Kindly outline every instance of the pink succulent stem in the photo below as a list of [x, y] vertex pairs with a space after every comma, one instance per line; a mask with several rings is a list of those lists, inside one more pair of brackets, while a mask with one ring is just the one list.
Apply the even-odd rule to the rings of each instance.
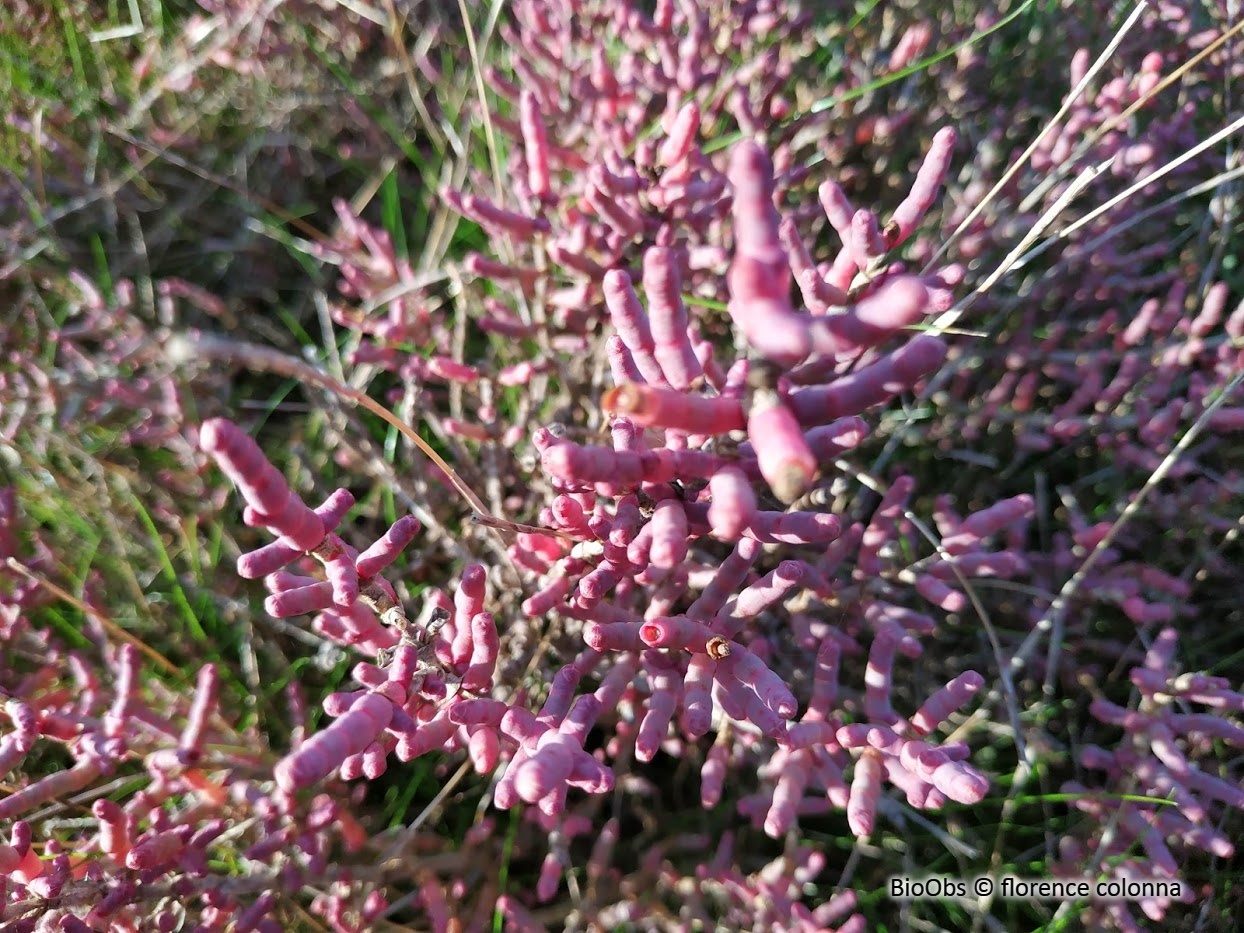
[[851, 374], [834, 380], [827, 385], [792, 392], [788, 400], [791, 408], [802, 425], [825, 425], [836, 419], [858, 414], [876, 405], [884, 403], [914, 386], [916, 382], [938, 368], [945, 359], [947, 348], [943, 341], [934, 336], [920, 336], [910, 341], [901, 348]]
[[546, 130], [541, 115], [536, 95], [531, 90], [522, 90], [520, 97], [520, 124], [525, 149], [528, 177], [528, 186], [533, 197], [542, 200], [551, 199], [551, 190], [549, 159], [549, 148]]
[[644, 716], [636, 736], [636, 758], [641, 761], [651, 761], [659, 750], [677, 708], [682, 686], [680, 680], [674, 671], [668, 668], [661, 668], [653, 675], [651, 696]]
[[681, 564], [686, 557], [687, 551], [687, 518], [681, 502], [671, 499], [667, 499], [657, 503], [651, 522], [652, 532], [652, 545], [650, 551], [650, 559], [654, 568], [671, 569]]
[[895, 211], [885, 228], [886, 247], [893, 249], [907, 240], [915, 230], [919, 223], [936, 202], [941, 187], [947, 174], [957, 139], [957, 134], [953, 127], [945, 127], [937, 132], [907, 196]]
[[876, 811], [881, 791], [881, 779], [884, 769], [882, 756], [876, 750], [869, 748], [864, 750], [856, 761], [847, 810], [848, 823], [853, 833], [859, 837], [869, 836], [873, 830]]
[[737, 400], [721, 397], [697, 396], [649, 385], [628, 383], [606, 392], [601, 404], [605, 409], [625, 416], [636, 425], [647, 427], [659, 427], [690, 431], [705, 434], [719, 434], [742, 429], [746, 424], [741, 404]]
[[219, 672], [215, 664], [206, 664], [201, 668], [197, 677], [195, 694], [179, 744], [179, 754], [186, 763], [199, 759], [202, 751], [202, 740], [208, 718], [216, 706], [219, 686]]
[[750, 481], [739, 467], [727, 466], [715, 472], [710, 480], [709, 489], [712, 500], [708, 510], [708, 520], [714, 535], [722, 540], [737, 541], [745, 528], [753, 524], [757, 511], [757, 500]]
[[748, 342], [760, 353], [777, 363], [792, 365], [802, 361], [811, 350], [811, 338], [806, 321], [792, 309], [789, 299], [789, 269], [787, 257], [780, 241], [777, 215], [772, 202], [773, 170], [768, 154], [755, 142], [745, 141], [736, 145], [731, 154], [728, 175], [734, 190], [733, 213], [736, 241], [734, 258], [729, 271], [730, 315]]
[[615, 334], [609, 336], [606, 340], [606, 355], [609, 363], [611, 376], [616, 387], [630, 383], [639, 383], [644, 380], [632, 354], [621, 337]]
[[529, 240], [538, 234], [547, 233], [551, 228], [549, 222], [543, 218], [534, 218], [500, 207], [488, 199], [471, 194], [463, 195], [450, 189], [443, 189], [441, 193], [442, 200], [456, 212], [494, 232], [508, 233], [523, 241]]
[[360, 578], [367, 579], [375, 576], [392, 563], [396, 558], [414, 539], [420, 528], [420, 522], [412, 515], [406, 515], [398, 519], [385, 534], [356, 558], [355, 567]]
[[960, 554], [974, 547], [981, 539], [997, 533], [1014, 523], [1028, 518], [1035, 512], [1035, 503], [1031, 496], [1024, 494], [1003, 501], [973, 514], [963, 520], [957, 533], [943, 540], [942, 547], [952, 555]]
[[683, 106], [678, 112], [667, 128], [667, 134], [657, 152], [658, 163], [667, 167], [676, 166], [686, 158], [694, 145], [701, 118], [700, 108], [692, 101]]
[[911, 720], [913, 727], [921, 734], [928, 735], [949, 717], [951, 713], [965, 705], [980, 690], [984, 683], [984, 678], [976, 671], [967, 671], [952, 680], [927, 700], [913, 716]]
[[688, 319], [681, 295], [681, 283], [673, 251], [664, 247], [652, 247], [645, 253], [643, 263], [643, 283], [648, 301], [648, 315], [654, 342], [654, 355], [670, 386], [679, 390], [686, 390], [703, 372], [688, 335]]
[[648, 647], [681, 649], [695, 653], [705, 653], [708, 640], [718, 634], [710, 626], [683, 616], [649, 618], [639, 629], [639, 637]]
[[723, 560], [714, 577], [688, 609], [686, 614], [691, 618], [701, 621], [708, 621], [718, 614], [730, 599], [735, 590], [745, 582], [752, 567], [762, 551], [761, 545], [752, 539], [743, 539], [736, 544], [734, 551]]
[[816, 475], [817, 463], [808, 446], [794, 414], [785, 402], [774, 392], [757, 392], [753, 399], [747, 423], [748, 436], [756, 453], [761, 473], [778, 499], [787, 504], [793, 503], [807, 491]]
[[750, 650], [735, 643], [729, 656], [717, 662], [718, 678], [723, 673], [729, 674], [740, 684], [751, 690], [763, 705], [785, 720], [793, 717], [798, 708], [794, 697], [786, 683]]
[[0, 799], [0, 820], [12, 819], [48, 801], [73, 795], [84, 789], [102, 774], [101, 762], [84, 757], [71, 768], [54, 772]]
[[255, 443], [236, 425], [222, 419], [210, 419], [199, 428], [199, 443], [203, 450], [212, 455], [221, 469], [231, 480], [268, 528], [285, 539], [288, 544], [303, 551], [310, 551], [322, 541], [325, 535], [320, 518], [291, 492], [280, 473], [271, 465]]
[[327, 776], [349, 756], [360, 753], [378, 737], [393, 717], [393, 705], [389, 700], [375, 694], [367, 694], [347, 712], [278, 763], [274, 772], [278, 785], [289, 793], [305, 788]]
[[919, 322], [928, 311], [928, 289], [917, 276], [895, 276], [886, 280], [871, 293], [843, 313], [815, 318], [810, 324], [809, 335], [811, 347], [816, 353], [828, 356], [856, 352], [874, 346], [899, 329]]

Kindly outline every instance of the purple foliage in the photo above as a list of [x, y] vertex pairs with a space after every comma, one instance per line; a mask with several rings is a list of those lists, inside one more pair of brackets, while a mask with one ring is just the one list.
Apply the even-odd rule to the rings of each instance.
[[[279, 659], [351, 660], [348, 682], [322, 692], [315, 728], [300, 684], [287, 685], [289, 741], [240, 714], [235, 673], [209, 662], [184, 675], [109, 614], [117, 597], [97, 572], [77, 576], [17, 479], [0, 484], [0, 634], [13, 649], [0, 663], [0, 924], [19, 929], [283, 929], [299, 896], [329, 929], [368, 930], [386, 914], [439, 930], [646, 925], [860, 931], [891, 840], [904, 843], [905, 870], [926, 854], [912, 826], [971, 866], [988, 866], [966, 822], [998, 823], [995, 857], [1037, 779], [1067, 795], [1044, 840], [1050, 876], [1179, 879], [1235, 853], [1244, 703], [1238, 680], [1197, 669], [1238, 587], [1244, 309], [1226, 246], [1236, 208], [1212, 146], [1102, 214], [1093, 210], [1193, 147], [1241, 62], [1216, 44], [1230, 5], [1152, 4], [1091, 81], [1094, 4], [1062, 4], [1073, 54], [1035, 64], [1043, 90], [1086, 87], [1021, 161], [1052, 109], [1021, 89], [989, 95], [990, 39], [978, 37], [933, 62], [922, 57], [968, 36], [958, 13], [883, 4], [878, 41], [777, 0], [515, 2], [491, 39], [505, 48], [488, 64], [490, 162], [436, 178], [427, 235], [444, 247], [457, 223], [477, 227], [488, 246], [428, 270], [345, 199], [332, 200], [335, 228], [304, 248], [340, 276], [319, 322], [346, 335], [338, 375], [387, 401], [455, 466], [389, 453], [342, 407], [318, 406], [313, 432], [276, 426], [291, 455], [270, 459], [242, 422], [215, 416], [228, 383], [213, 363], [253, 364], [243, 346], [184, 366], [168, 334], [230, 323], [237, 309], [206, 287], [176, 275], [118, 278], [108, 290], [72, 271], [56, 327], [32, 299], [2, 329], [0, 452], [53, 486], [90, 426], [158, 470], [144, 518], [161, 550], [193, 520], [219, 519], [230, 562], [203, 597]], [[198, 70], [280, 72], [303, 53], [289, 19], [257, 23], [243, 59], [211, 43], [169, 90], [197, 95], [210, 84]], [[383, 832], [369, 796], [418, 770], [435, 778], [437, 798], [407, 831]], [[1176, 917], [1180, 897], [1080, 904], [1079, 919], [1125, 931]], [[376, 25], [331, 12], [313, 23], [347, 42], [351, 69], [379, 39]], [[174, 44], [184, 59], [204, 36], [256, 6], [210, 2]], [[429, 844], [424, 818], [479, 800], [470, 830]], [[74, 648], [48, 620], [56, 600], [68, 600], [85, 618]], [[420, 145], [461, 146], [433, 99]], [[424, 43], [403, 61], [423, 81], [449, 81]], [[1211, 203], [1198, 230], [1182, 211], [1208, 177]], [[494, 866], [522, 851], [523, 883], [500, 887]], [[1176, 95], [1161, 82], [1205, 48]], [[820, 839], [854, 837], [846, 868]], [[388, 145], [360, 110], [360, 140]], [[834, 75], [809, 75], [804, 60], [835, 61]], [[139, 594], [151, 568], [124, 563]], [[457, 35], [439, 10], [428, 35]], [[976, 31], [1010, 22], [982, 10]], [[829, 5], [851, 23], [856, 4]]]

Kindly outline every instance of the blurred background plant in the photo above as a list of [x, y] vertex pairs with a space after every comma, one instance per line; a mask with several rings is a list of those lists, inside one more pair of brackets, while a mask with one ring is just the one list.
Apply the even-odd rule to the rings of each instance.
[[[986, 3], [558, 2], [15, 0], [0, 10], [0, 86], [9, 89], [0, 137], [0, 656], [1, 866], [8, 877], [0, 922], [16, 929], [177, 929], [722, 928], [1232, 929], [1241, 805], [1241, 399], [1240, 10], [1236, 1]], [[929, 287], [928, 314], [886, 345], [809, 364], [802, 386], [860, 371], [920, 332], [945, 342], [944, 359], [868, 400], [859, 438], [836, 449], [794, 511], [837, 515], [846, 532], [827, 548], [768, 542], [745, 585], [798, 561], [808, 575], [769, 595], [738, 636], [795, 694], [807, 734], [835, 688], [834, 726], [874, 723], [880, 706], [910, 717], [945, 684], [973, 670], [983, 681], [943, 729], [990, 784], [982, 799], [929, 810], [885, 784], [866, 817], [855, 785], [897, 738], [841, 738], [826, 759], [760, 735], [747, 715], [715, 716], [706, 736], [669, 728], [639, 741], [671, 666], [635, 642], [590, 653], [586, 550], [487, 528], [401, 430], [304, 377], [308, 363], [391, 408], [449, 463], [492, 515], [589, 541], [588, 518], [622, 521], [624, 488], [586, 493], [546, 467], [551, 444], [613, 445], [604, 400], [621, 372], [606, 270], [627, 270], [656, 329], [651, 247], [667, 248], [699, 361], [757, 358], [730, 324], [731, 152], [752, 137], [767, 149], [799, 309], [865, 295], [901, 263]], [[376, 648], [264, 610], [264, 588], [234, 572], [235, 558], [268, 543], [201, 448], [198, 425], [221, 415], [252, 433], [295, 494], [313, 506], [345, 488], [356, 504], [335, 534], [362, 550], [408, 513], [423, 530], [383, 574], [418, 627], [477, 598], [500, 626], [493, 699], [558, 719], [557, 672], [606, 704], [581, 745], [612, 769], [612, 787], [553, 807], [493, 808], [514, 737], [394, 760], [295, 794], [274, 784], [277, 761], [336, 717]], [[1178, 877], [1186, 902], [895, 901], [887, 877], [983, 875]], [[692, 527], [682, 578], [628, 571], [615, 603], [650, 620], [685, 611], [733, 551]], [[902, 246], [856, 249], [851, 204], [875, 212], [873, 234], [883, 234], [942, 128], [954, 128], [942, 192]], [[262, 344], [281, 363], [261, 369], [227, 353], [174, 359], [167, 340], [207, 334]], [[1028, 503], [994, 528], [996, 554], [952, 543], [990, 505]], [[707, 366], [683, 396], [728, 394]], [[886, 694], [864, 690], [868, 664], [889, 674]], [[762, 515], [784, 509], [757, 479]], [[660, 452], [702, 443], [666, 432]]]

